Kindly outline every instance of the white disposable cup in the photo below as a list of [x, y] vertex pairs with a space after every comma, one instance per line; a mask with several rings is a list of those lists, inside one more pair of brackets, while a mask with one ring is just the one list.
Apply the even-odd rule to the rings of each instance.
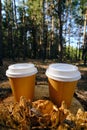
[[52, 101], [57, 105], [59, 106], [57, 107], [61, 106], [62, 101], [66, 101], [64, 102], [68, 105], [66, 106], [69, 107], [71, 103], [75, 89], [77, 85], [78, 80], [81, 78], [81, 74], [78, 69], [79, 68], [74, 65], [62, 63], [56, 63], [49, 65], [49, 66], [46, 71], [46, 74], [48, 78], [49, 88], [49, 94]]
[[34, 65], [35, 64], [29, 63], [17, 63], [19, 64], [14, 64], [9, 66], [7, 72], [6, 70], [6, 75], [9, 79], [11, 86], [12, 90], [15, 100], [15, 101], [19, 101], [21, 96], [23, 96], [27, 98], [25, 99], [30, 99], [32, 101], [34, 97], [35, 81], [36, 77], [37, 69]]

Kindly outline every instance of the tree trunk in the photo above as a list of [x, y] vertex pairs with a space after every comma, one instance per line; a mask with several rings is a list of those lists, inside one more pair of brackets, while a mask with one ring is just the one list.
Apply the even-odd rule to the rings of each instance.
[[26, 38], [26, 26], [25, 21], [26, 23], [25, 18], [26, 14], [25, 5], [25, 0], [22, 1], [24, 6], [23, 9], [23, 14], [22, 19], [23, 27], [22, 32], [23, 30], [23, 60], [25, 60], [27, 55], [27, 51]]
[[51, 21], [51, 38], [50, 51], [50, 57], [51, 59], [54, 58], [54, 54], [55, 56], [54, 52], [55, 53], [53, 48], [54, 42], [54, 16], [52, 14]]
[[43, 43], [42, 56], [43, 62], [46, 58], [46, 53], [47, 41], [47, 26], [45, 22], [45, 0], [43, 0]]
[[32, 48], [33, 54], [32, 58], [33, 57], [35, 60], [36, 58], [37, 47], [36, 34], [36, 27], [33, 27], [32, 30], [33, 42]]
[[1, 11], [2, 9], [1, 0], [0, 1], [0, 66], [3, 65], [3, 60], [2, 47], [2, 18]]
[[86, 30], [87, 18], [87, 9], [85, 13], [84, 28], [84, 32], [83, 37], [84, 37], [83, 46], [83, 51], [82, 58], [84, 61], [84, 65], [86, 65], [86, 59], [87, 53], [86, 55], [87, 51], [87, 39], [86, 41], [87, 37]]
[[15, 0], [14, 1], [14, 23], [17, 28], [17, 21], [16, 14], [17, 16], [16, 9], [16, 4]]
[[62, 36], [62, 32], [63, 28], [61, 14], [62, 16], [62, 5], [61, 7], [62, 2], [60, 1], [59, 0], [58, 6], [58, 10], [59, 24], [60, 25], [59, 32], [59, 58], [60, 62], [62, 62], [63, 56], [63, 49]]

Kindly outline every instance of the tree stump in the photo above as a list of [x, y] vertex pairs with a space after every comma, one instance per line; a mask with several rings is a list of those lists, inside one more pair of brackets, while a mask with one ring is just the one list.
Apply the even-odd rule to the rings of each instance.
[[[37, 100], [43, 98], [49, 98], [49, 89], [47, 85], [37, 85], [35, 88], [35, 95], [34, 100]], [[76, 114], [79, 108], [83, 110], [84, 110], [84, 109], [80, 102], [74, 97], [73, 96], [72, 102], [70, 108], [69, 108], [72, 113], [75, 114]]]

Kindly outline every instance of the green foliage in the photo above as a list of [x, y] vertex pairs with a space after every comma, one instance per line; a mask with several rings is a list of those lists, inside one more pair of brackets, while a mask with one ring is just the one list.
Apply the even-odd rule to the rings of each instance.
[[76, 23], [82, 25], [83, 25], [84, 19], [84, 15], [87, 8], [87, 0], [76, 0], [72, 1], [72, 12]]
[[27, 0], [26, 5], [28, 7], [26, 11], [27, 11], [28, 15], [32, 21], [33, 20], [36, 24], [40, 24], [42, 19], [42, 0], [32, 0], [34, 1], [30, 0]]
[[71, 60], [75, 62], [76, 61], [81, 60], [82, 54], [81, 48], [80, 50], [76, 47], [70, 46], [66, 46], [66, 58], [69, 60]]

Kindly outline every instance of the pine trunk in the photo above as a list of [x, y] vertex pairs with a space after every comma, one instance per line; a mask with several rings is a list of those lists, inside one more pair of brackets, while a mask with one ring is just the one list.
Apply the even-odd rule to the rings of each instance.
[[2, 8], [1, 4], [1, 0], [0, 1], [0, 66], [3, 65], [3, 61], [2, 50], [2, 17], [1, 12]]
[[59, 31], [59, 58], [60, 62], [62, 62], [63, 56], [63, 49], [62, 36], [62, 29], [63, 31], [62, 20], [61, 16], [62, 14], [62, 4], [61, 6], [62, 2], [60, 0], [58, 4], [58, 8], [59, 12], [58, 10], [59, 23], [60, 26]]

